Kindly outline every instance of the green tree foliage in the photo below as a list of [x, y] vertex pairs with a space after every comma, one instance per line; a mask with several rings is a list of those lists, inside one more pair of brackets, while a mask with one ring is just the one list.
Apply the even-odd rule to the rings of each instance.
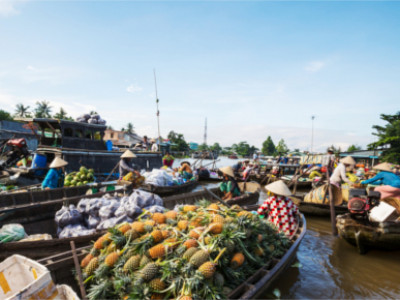
[[0, 121], [6, 120], [7, 121], [12, 121], [13, 119], [10, 113], [1, 109], [0, 110]]
[[286, 155], [289, 151], [289, 149], [285, 143], [284, 139], [281, 139], [278, 143], [278, 145], [276, 147], [276, 152], [280, 155]]
[[134, 132], [134, 127], [132, 123], [130, 122], [129, 122], [126, 127], [126, 129], [124, 128], [121, 129], [121, 131], [124, 131], [131, 134]]
[[209, 148], [213, 151], [217, 151], [218, 153], [221, 152], [222, 148], [219, 143], [215, 142], [217, 143], [213, 143], [215, 144]]
[[26, 117], [30, 117], [29, 106], [25, 106], [21, 103], [17, 104], [16, 103], [15, 113], [15, 117], [19, 117], [23, 118]]
[[51, 106], [48, 104], [51, 104], [47, 101], [40, 101], [36, 102], [36, 108], [33, 110], [35, 111], [34, 116], [37, 118], [50, 118], [51, 116]]
[[331, 145], [331, 146], [327, 148], [327, 152], [329, 149], [332, 149], [334, 153], [335, 156], [338, 156], [342, 151], [340, 147], [337, 147], [337, 148], [333, 145]]
[[267, 156], [275, 155], [276, 151], [276, 149], [271, 137], [269, 135], [266, 140], [263, 142], [262, 146], [262, 150], [261, 150], [264, 155], [269, 155]]
[[208, 144], [202, 143], [204, 144], [199, 145], [198, 150], [199, 151], [207, 151], [209, 149], [207, 145]]
[[368, 145], [368, 148], [371, 150], [381, 147], [383, 148], [382, 157], [383, 160], [388, 162], [400, 164], [400, 112], [393, 115], [389, 115], [381, 114], [380, 118], [388, 123], [385, 126], [375, 125], [372, 128], [376, 131], [372, 134], [378, 137], [378, 141], [375, 142]]
[[71, 120], [72, 122], [73, 118], [68, 116], [66, 111], [61, 107], [59, 111], [59, 112], [55, 113], [53, 117], [57, 119], [64, 120]]
[[253, 152], [251, 151], [255, 151], [258, 149], [253, 146], [250, 146], [247, 142], [243, 141], [240, 142], [240, 143], [232, 145], [232, 150], [238, 154], [238, 155], [245, 156], [250, 156]]
[[174, 151], [185, 151], [189, 150], [189, 146], [185, 140], [183, 134], [175, 133], [174, 131], [170, 131], [170, 132], [168, 135], [168, 139], [170, 140], [171, 144], [176, 144], [172, 146], [171, 145], [171, 150]]
[[350, 146], [349, 146], [346, 152], [352, 152], [362, 150], [361, 146], [356, 145], [352, 145]]

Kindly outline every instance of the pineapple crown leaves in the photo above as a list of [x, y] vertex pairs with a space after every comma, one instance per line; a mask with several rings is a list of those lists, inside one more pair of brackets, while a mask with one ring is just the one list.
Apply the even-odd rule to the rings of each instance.
[[202, 199], [198, 201], [194, 204], [200, 207], [207, 208], [211, 203], [212, 202], [206, 199]]
[[111, 281], [107, 280], [104, 280], [99, 283], [90, 287], [88, 297], [90, 300], [101, 299], [109, 299], [114, 298], [114, 296], [112, 290], [113, 285]]

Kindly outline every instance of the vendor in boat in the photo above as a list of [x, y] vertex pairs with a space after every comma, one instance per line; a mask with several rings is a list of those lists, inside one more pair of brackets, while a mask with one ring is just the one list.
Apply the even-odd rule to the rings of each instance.
[[48, 190], [51, 189], [62, 187], [64, 186], [64, 178], [65, 180], [64, 171], [64, 167], [69, 163], [59, 157], [56, 157], [52, 162], [49, 167], [50, 169], [46, 175], [45, 179], [42, 183], [42, 189]]
[[132, 159], [136, 157], [136, 155], [129, 150], [127, 150], [121, 155], [121, 159], [119, 163], [119, 173], [120, 179], [126, 175], [130, 172], [135, 173], [137, 173], [137, 169], [136, 165], [132, 163]]
[[269, 221], [277, 227], [279, 231], [283, 232], [286, 236], [290, 237], [296, 232], [297, 224], [297, 220], [298, 208], [289, 197], [291, 193], [289, 189], [285, 183], [281, 179], [265, 186], [265, 188], [268, 192], [268, 197], [260, 207], [257, 211], [259, 215], [267, 217]]
[[172, 168], [173, 163], [175, 158], [173, 156], [172, 157], [168, 151], [167, 151], [165, 155], [162, 159], [163, 165], [164, 166], [171, 168]]
[[142, 145], [143, 150], [148, 151], [150, 147], [150, 144], [148, 140], [148, 138], [145, 134], [145, 136], [143, 136], [143, 140]]
[[220, 189], [224, 194], [225, 195], [221, 198], [224, 200], [229, 200], [240, 195], [240, 190], [238, 185], [234, 178], [234, 173], [232, 167], [228, 166], [219, 169], [223, 176], [223, 180], [220, 185]]
[[190, 163], [186, 161], [182, 162], [181, 161], [181, 166], [178, 170], [181, 175], [183, 179], [190, 180], [193, 176], [193, 172], [190, 166]]
[[394, 188], [400, 189], [400, 179], [397, 175], [393, 173], [391, 166], [389, 163], [381, 163], [372, 168], [376, 169], [374, 170], [381, 171], [375, 176], [367, 180], [361, 181], [362, 184], [369, 184], [371, 183], [375, 185], [385, 185], [390, 186]]
[[351, 185], [352, 185], [353, 182], [346, 176], [346, 171], [349, 171], [353, 169], [356, 163], [354, 159], [350, 156], [348, 156], [340, 160], [340, 162], [333, 172], [333, 173], [330, 178], [330, 183], [340, 188], [341, 186], [342, 181], [343, 181]]
[[328, 148], [327, 151], [327, 155], [326, 164], [325, 166], [330, 177], [331, 175], [332, 177], [333, 172], [335, 168], [335, 165], [336, 157], [335, 157], [333, 148]]

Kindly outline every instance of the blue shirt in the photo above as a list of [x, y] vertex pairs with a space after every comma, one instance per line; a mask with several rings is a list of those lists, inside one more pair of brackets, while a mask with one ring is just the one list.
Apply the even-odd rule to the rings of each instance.
[[370, 179], [362, 181], [361, 183], [363, 184], [367, 184], [372, 183], [375, 185], [389, 185], [396, 188], [400, 188], [400, 178], [396, 175], [394, 173], [385, 171], [382, 171], [379, 173], [374, 177]]
[[[64, 186], [63, 185], [63, 177], [62, 169], [58, 170], [54, 168], [51, 168], [46, 175], [46, 176], [42, 184], [42, 187], [43, 189], [47, 187], [51, 188], [51, 189]], [[60, 185], [59, 183], [60, 180]]]

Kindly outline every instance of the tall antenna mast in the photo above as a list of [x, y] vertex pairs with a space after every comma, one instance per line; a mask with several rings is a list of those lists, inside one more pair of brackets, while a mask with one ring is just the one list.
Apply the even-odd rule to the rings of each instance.
[[[160, 129], [159, 114], [160, 116], [158, 104], [159, 102], [157, 90], [156, 73], [154, 68], [153, 72], [154, 72], [155, 89], [156, 95], [156, 99], [157, 115], [158, 131], [158, 143], [160, 147], [161, 145], [161, 140]], [[161, 149], [159, 148], [158, 150], [160, 151]]]
[[207, 118], [205, 118], [205, 123], [204, 138], [204, 144], [207, 145]]
[[311, 143], [311, 155], [313, 152], [313, 148], [314, 132], [314, 123], [315, 115], [313, 115], [311, 116], [312, 124], [312, 128]]

